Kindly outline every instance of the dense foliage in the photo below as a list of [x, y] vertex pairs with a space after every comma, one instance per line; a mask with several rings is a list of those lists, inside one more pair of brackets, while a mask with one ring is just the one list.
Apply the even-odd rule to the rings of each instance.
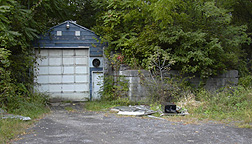
[[64, 8], [67, 4], [63, 5], [61, 0], [43, 0], [45, 1], [38, 0], [32, 1], [28, 0], [1, 0], [0, 3], [0, 73], [1, 71], [0, 80], [0, 107], [11, 109], [18, 109], [23, 105], [23, 102], [32, 102], [34, 98], [34, 95], [32, 90], [34, 82], [33, 81], [33, 70], [35, 59], [33, 53], [34, 49], [32, 43], [37, 37], [49, 27], [58, 23], [65, 19], [63, 17], [67, 18], [64, 12]]
[[109, 0], [105, 1], [100, 1], [98, 9], [102, 9], [98, 18], [98, 23], [94, 30], [109, 42], [109, 47], [108, 52], [113, 51], [120, 51], [125, 57], [126, 63], [147, 68], [148, 59], [154, 52], [156, 48], [162, 49], [171, 54], [172, 58], [176, 62], [173, 68], [180, 70], [185, 73], [200, 74], [203, 79], [229, 69], [238, 69], [243, 62], [245, 53], [242, 46], [250, 44], [249, 32], [247, 33], [248, 26], [244, 23], [233, 22], [233, 12], [237, 12], [231, 8], [236, 6], [234, 1], [220, 1], [216, 2], [208, 0], [191, 0], [187, 1], [181, 0], [151, 0], [147, 1], [141, 0], [134, 1], [130, 0], [122, 1]]

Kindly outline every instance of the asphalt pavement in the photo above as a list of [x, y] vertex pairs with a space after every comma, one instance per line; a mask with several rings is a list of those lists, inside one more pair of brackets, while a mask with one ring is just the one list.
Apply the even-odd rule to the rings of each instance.
[[[10, 143], [17, 144], [94, 144], [228, 144], [252, 144], [252, 130], [232, 127], [222, 124], [207, 123], [195, 124], [186, 124], [179, 122], [173, 122], [166, 120], [142, 117], [133, 117], [119, 116], [115, 114], [100, 112], [90, 112], [83, 110], [83, 105], [73, 104], [66, 104], [63, 106], [56, 105], [52, 108], [52, 112], [40, 120], [32, 127], [27, 130], [25, 135], [20, 135], [13, 141]], [[68, 108], [72, 105], [72, 109]]]

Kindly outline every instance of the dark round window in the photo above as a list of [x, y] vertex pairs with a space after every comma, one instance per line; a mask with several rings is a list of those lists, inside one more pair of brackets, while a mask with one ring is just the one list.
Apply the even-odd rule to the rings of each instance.
[[95, 58], [92, 62], [93, 66], [95, 67], [99, 67], [101, 63], [99, 59]]

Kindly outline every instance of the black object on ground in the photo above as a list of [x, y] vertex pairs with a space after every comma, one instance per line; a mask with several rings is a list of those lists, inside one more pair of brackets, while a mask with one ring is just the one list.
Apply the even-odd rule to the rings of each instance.
[[164, 102], [166, 103], [163, 103], [164, 107], [164, 112], [167, 113], [177, 113], [176, 109], [176, 105], [172, 103], [168, 102]]

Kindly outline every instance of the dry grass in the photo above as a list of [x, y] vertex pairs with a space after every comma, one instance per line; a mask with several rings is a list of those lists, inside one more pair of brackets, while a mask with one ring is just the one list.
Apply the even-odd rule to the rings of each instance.
[[165, 118], [171, 121], [180, 122], [187, 124], [195, 124], [212, 122], [217, 123], [221, 123], [228, 124], [242, 128], [252, 128], [252, 104], [251, 106], [252, 92], [251, 94], [252, 89], [245, 89], [241, 88], [235, 90], [234, 94], [231, 97], [229, 93], [222, 92], [218, 94], [212, 94], [205, 92], [203, 92], [197, 95], [200, 101], [196, 101], [195, 94], [189, 94], [183, 98], [181, 98], [179, 102], [175, 103], [179, 106], [188, 109], [189, 115], [183, 117], [179, 116]]
[[30, 126], [31, 126], [32, 122], [25, 122], [20, 120], [12, 119], [2, 119], [0, 122], [0, 130], [1, 128], [0, 137], [0, 143], [6, 143], [11, 139], [20, 134], [25, 134], [25, 131], [24, 130]]

